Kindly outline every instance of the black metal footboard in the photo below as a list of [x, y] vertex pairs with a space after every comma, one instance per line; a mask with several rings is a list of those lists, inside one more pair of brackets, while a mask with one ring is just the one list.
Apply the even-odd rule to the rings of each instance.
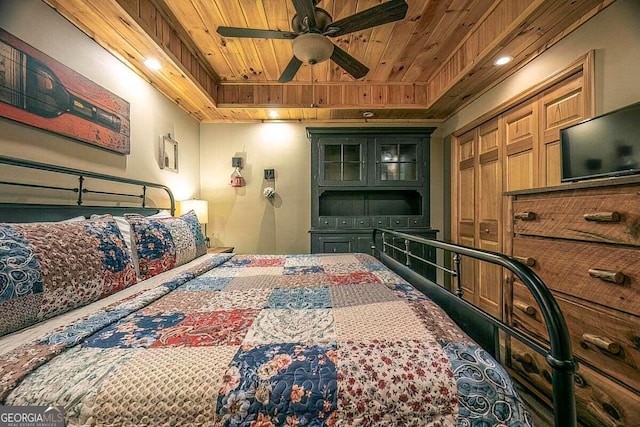
[[[572, 355], [570, 337], [564, 318], [554, 297], [540, 278], [528, 267], [520, 262], [502, 254], [424, 238], [384, 229], [375, 229], [373, 233], [374, 253], [382, 262], [433, 300], [440, 306], [479, 344], [499, 360], [499, 330], [503, 331], [517, 338], [543, 356], [552, 369], [553, 403], [554, 421], [556, 427], [572, 427], [577, 426], [574, 382], [575, 362]], [[526, 286], [534, 297], [546, 323], [550, 340], [550, 349], [546, 348], [512, 327], [462, 299], [462, 289], [460, 284], [461, 256], [469, 257], [506, 268], [519, 278]], [[452, 257], [453, 267], [439, 264], [422, 258], [412, 252], [410, 242], [426, 245]], [[442, 285], [415, 272], [410, 268], [417, 263], [423, 263], [429, 267], [440, 271], [439, 277], [452, 277], [456, 289], [455, 293], [447, 289]]]

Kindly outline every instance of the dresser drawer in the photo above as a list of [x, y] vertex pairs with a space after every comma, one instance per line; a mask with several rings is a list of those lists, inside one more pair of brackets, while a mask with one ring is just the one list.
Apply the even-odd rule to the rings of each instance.
[[[565, 318], [571, 337], [572, 350], [576, 357], [594, 366], [598, 366], [604, 372], [634, 388], [640, 392], [640, 318], [620, 313], [603, 312], [557, 297], [556, 299]], [[533, 298], [524, 285], [516, 282], [513, 288], [513, 323], [517, 328], [548, 341], [545, 323], [541, 317], [539, 309]]]
[[513, 256], [528, 260], [532, 268], [542, 279], [550, 289], [632, 314], [637, 314], [640, 301], [640, 250], [628, 247], [616, 247], [603, 244], [596, 244], [529, 237], [515, 237], [513, 241]]
[[[579, 365], [575, 378], [576, 404], [578, 417], [588, 425], [593, 426], [640, 426], [640, 398], [638, 394], [594, 371], [583, 365]], [[510, 339], [511, 351], [510, 367], [518, 374], [550, 398], [551, 394], [551, 369], [543, 357], [516, 340]]]
[[513, 203], [514, 231], [518, 234], [564, 238], [587, 241], [640, 245], [640, 186], [624, 186], [620, 187], [609, 187], [578, 191], [562, 191], [540, 195], [528, 195], [518, 196]]

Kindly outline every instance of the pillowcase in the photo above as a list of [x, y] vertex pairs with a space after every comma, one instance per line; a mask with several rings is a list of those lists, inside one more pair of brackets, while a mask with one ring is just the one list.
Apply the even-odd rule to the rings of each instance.
[[104, 217], [95, 219], [71, 222], [14, 224], [0, 224], [0, 336], [92, 302], [137, 283], [134, 266], [122, 236], [113, 218]]
[[[136, 213], [137, 214], [125, 214], [125, 216], [113, 216], [114, 219], [122, 235], [128, 251], [129, 251], [137, 277], [140, 277], [139, 270], [137, 253], [135, 249], [135, 243], [132, 236], [130, 222], [124, 217], [129, 215], [134, 216], [142, 216]], [[149, 218], [168, 218], [172, 216], [169, 210], [161, 210], [154, 214], [147, 217]], [[96, 214], [91, 216], [92, 219], [105, 217], [109, 217], [111, 215], [98, 215]]]
[[207, 249], [202, 231], [195, 212], [192, 210], [179, 217], [151, 218], [138, 215], [129, 215], [125, 216], [131, 226], [134, 249], [137, 254], [140, 279], [144, 280], [188, 262], [206, 253]]

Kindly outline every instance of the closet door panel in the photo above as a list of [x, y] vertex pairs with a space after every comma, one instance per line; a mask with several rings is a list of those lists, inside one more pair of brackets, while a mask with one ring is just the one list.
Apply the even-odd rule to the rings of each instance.
[[540, 165], [540, 186], [560, 185], [561, 170], [560, 129], [577, 123], [585, 119], [588, 114], [585, 99], [583, 73], [581, 72], [562, 82], [541, 94], [540, 107], [541, 149], [539, 161]]
[[537, 101], [534, 100], [505, 114], [504, 119], [504, 132], [503, 136], [505, 151], [504, 159], [505, 165], [505, 174], [504, 179], [505, 191], [511, 191], [532, 188], [538, 185], [538, 120]]

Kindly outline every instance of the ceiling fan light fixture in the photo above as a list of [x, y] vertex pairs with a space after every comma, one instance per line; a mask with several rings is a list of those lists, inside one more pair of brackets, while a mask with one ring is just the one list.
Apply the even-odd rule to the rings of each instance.
[[334, 46], [332, 42], [323, 35], [315, 33], [307, 33], [297, 36], [292, 42], [293, 52], [294, 56], [304, 63], [312, 65], [318, 63], [328, 60], [333, 53]]

